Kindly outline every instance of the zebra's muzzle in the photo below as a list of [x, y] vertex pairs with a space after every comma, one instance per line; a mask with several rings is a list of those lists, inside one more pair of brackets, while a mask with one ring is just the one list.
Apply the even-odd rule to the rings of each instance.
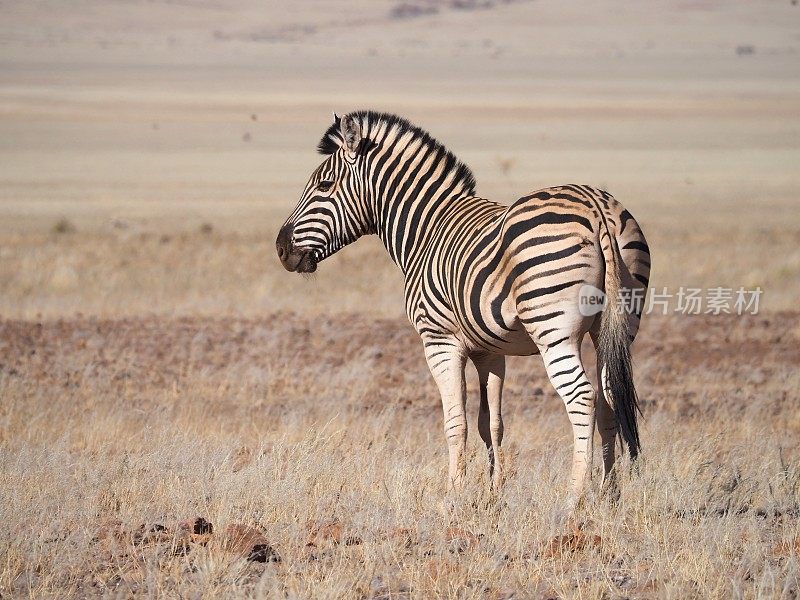
[[298, 248], [292, 241], [293, 226], [289, 225], [285, 225], [279, 232], [276, 242], [276, 247], [279, 258], [286, 271], [304, 273], [311, 273], [315, 271], [317, 266], [317, 261], [313, 250], [305, 248]]

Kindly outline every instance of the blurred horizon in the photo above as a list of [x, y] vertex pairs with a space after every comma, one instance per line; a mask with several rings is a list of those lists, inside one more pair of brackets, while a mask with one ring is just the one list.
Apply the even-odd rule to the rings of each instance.
[[[373, 239], [328, 261], [315, 286], [287, 279], [271, 252], [276, 228], [291, 210], [308, 176], [321, 160], [314, 148], [335, 112], [368, 108], [402, 114], [440, 140], [474, 171], [481, 196], [508, 203], [537, 188], [572, 182], [605, 187], [636, 215], [654, 245], [654, 285], [763, 286], [767, 308], [790, 308], [800, 291], [800, 227], [795, 216], [800, 180], [800, 20], [800, 8], [788, 1], [767, 4], [673, 0], [664, 3], [450, 0], [260, 3], [256, 1], [70, 1], [3, 2], [0, 6], [0, 244], [4, 259], [0, 274], [6, 315], [69, 314], [82, 305], [90, 312], [117, 314], [141, 309], [129, 299], [153, 287], [164, 301], [154, 310], [170, 313], [194, 310], [202, 266], [193, 262], [210, 241], [199, 228], [230, 239], [220, 251], [238, 253], [244, 244], [263, 244], [218, 309], [236, 314], [273, 305], [271, 280], [292, 297], [314, 297], [322, 310], [327, 280], [350, 280], [355, 291], [377, 280], [388, 282], [369, 310], [401, 315], [397, 275]], [[177, 294], [148, 275], [147, 266], [127, 259], [133, 233], [149, 236], [189, 236], [171, 259], [155, 248], [151, 259], [159, 264], [175, 259], [185, 272], [187, 290]], [[113, 267], [114, 288], [90, 257], [97, 246], [121, 262]], [[359, 309], [357, 302], [332, 292], [333, 305]], [[348, 259], [371, 265], [366, 274], [346, 270]], [[78, 237], [51, 237], [62, 221]]]

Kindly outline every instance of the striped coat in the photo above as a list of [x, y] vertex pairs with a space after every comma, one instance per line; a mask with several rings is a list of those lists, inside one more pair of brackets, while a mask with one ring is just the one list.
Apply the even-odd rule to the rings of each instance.
[[[584, 185], [566, 185], [536, 191], [507, 206], [477, 196], [472, 172], [426, 132], [393, 115], [364, 111], [337, 118], [321, 139], [319, 150], [328, 157], [312, 174], [296, 207], [281, 228], [276, 243], [280, 261], [289, 271], [312, 272], [322, 260], [363, 235], [376, 233], [405, 277], [406, 313], [422, 339], [427, 362], [441, 393], [449, 452], [449, 482], [455, 490], [463, 485], [467, 426], [464, 369], [470, 359], [478, 370], [481, 396], [478, 429], [487, 448], [494, 489], [502, 483], [501, 449], [503, 433], [501, 402], [506, 355], [541, 355], [554, 388], [563, 400], [572, 426], [574, 447], [571, 476], [571, 503], [580, 497], [590, 477], [595, 423], [602, 442], [604, 480], [609, 478], [614, 462], [614, 444], [618, 431], [633, 457], [639, 453], [636, 395], [631, 372], [630, 345], [637, 333], [650, 267], [649, 249], [640, 227], [630, 213], [607, 192]], [[596, 393], [581, 363], [580, 344], [587, 332], [597, 348], [599, 389]], [[605, 294], [605, 308], [589, 302]]]

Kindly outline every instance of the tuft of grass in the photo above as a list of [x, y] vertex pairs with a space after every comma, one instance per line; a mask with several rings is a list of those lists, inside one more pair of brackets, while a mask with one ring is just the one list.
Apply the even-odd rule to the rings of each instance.
[[77, 230], [73, 223], [66, 218], [61, 218], [54, 224], [52, 228], [52, 232], [56, 234], [71, 234], [76, 232]]

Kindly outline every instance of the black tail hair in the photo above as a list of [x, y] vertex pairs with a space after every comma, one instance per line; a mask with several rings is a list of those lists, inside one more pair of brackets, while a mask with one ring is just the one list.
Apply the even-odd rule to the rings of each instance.
[[612, 403], [622, 439], [626, 445], [632, 460], [637, 457], [641, 449], [637, 418], [641, 413], [633, 380], [628, 319], [628, 315], [619, 302], [619, 294], [620, 280], [618, 264], [621, 259], [614, 238], [609, 238], [611, 256], [607, 257], [605, 281], [606, 304], [602, 313], [599, 340], [597, 351], [602, 381], [597, 383], [602, 386], [607, 399]]

